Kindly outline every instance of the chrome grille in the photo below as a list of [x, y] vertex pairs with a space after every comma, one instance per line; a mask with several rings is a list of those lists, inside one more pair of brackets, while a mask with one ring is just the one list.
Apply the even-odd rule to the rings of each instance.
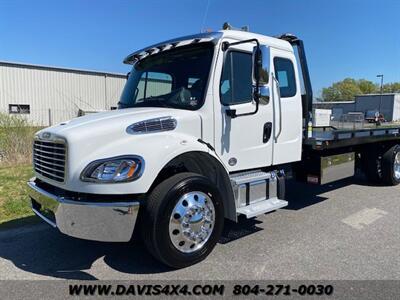
[[61, 141], [59, 142], [35, 140], [33, 148], [33, 160], [35, 172], [43, 176], [58, 182], [64, 182], [65, 178], [66, 147], [65, 143]]

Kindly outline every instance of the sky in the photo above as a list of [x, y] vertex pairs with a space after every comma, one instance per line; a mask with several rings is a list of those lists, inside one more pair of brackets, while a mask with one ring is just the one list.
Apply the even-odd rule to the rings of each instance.
[[225, 21], [237, 27], [249, 25], [250, 31], [272, 36], [287, 32], [293, 33], [304, 40], [314, 92], [319, 96], [321, 89], [347, 77], [362, 78], [378, 83], [377, 74], [384, 74], [384, 82], [400, 81], [400, 24], [398, 18], [400, 11], [400, 0], [266, 0], [262, 1], [184, 0], [154, 1], [102, 0], [93, 1], [83, 0], [37, 0], [33, 1], [11, 0], [0, 0], [0, 60], [65, 67], [126, 73], [130, 68], [122, 63], [123, 58], [133, 51], [161, 41], [180, 36], [197, 33], [205, 29], [220, 30]]

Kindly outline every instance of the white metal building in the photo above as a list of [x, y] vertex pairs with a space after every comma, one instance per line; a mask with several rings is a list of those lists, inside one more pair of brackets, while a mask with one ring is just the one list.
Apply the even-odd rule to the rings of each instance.
[[78, 116], [79, 111], [100, 111], [109, 110], [116, 107], [124, 85], [126, 81], [126, 75], [122, 74], [83, 70], [54, 67], [0, 61], [0, 112], [26, 117], [28, 121], [37, 126], [46, 126], [58, 123]]

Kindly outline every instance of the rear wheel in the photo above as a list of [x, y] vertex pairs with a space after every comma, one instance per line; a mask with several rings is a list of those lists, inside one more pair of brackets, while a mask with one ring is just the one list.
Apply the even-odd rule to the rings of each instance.
[[364, 170], [365, 175], [366, 175], [369, 182], [376, 183], [382, 183], [382, 158], [377, 148], [371, 148], [368, 153], [366, 152], [363, 154], [362, 159], [362, 163]]
[[400, 184], [400, 145], [395, 145], [385, 152], [382, 158], [382, 180], [384, 184], [389, 185], [396, 185]]
[[143, 238], [147, 247], [154, 257], [173, 268], [182, 268], [196, 263], [207, 257], [214, 247], [220, 236], [223, 228], [224, 216], [222, 199], [217, 188], [206, 177], [193, 173], [182, 173], [173, 176], [159, 184], [151, 193], [146, 202], [142, 219], [142, 227]]

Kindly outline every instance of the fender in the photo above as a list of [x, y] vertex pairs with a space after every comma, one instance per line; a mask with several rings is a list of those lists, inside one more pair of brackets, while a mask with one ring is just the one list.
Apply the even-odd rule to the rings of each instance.
[[159, 173], [150, 190], [159, 184], [159, 183], [173, 175], [184, 172], [193, 172], [205, 176], [214, 184], [215, 184], [220, 192], [224, 206], [224, 214], [226, 218], [236, 222], [237, 220], [236, 207], [234, 195], [228, 172], [226, 168], [216, 154], [211, 150], [207, 152], [203, 151], [191, 151], [180, 154], [166, 164]]
[[206, 177], [218, 187], [224, 202], [225, 217], [233, 221], [237, 221], [236, 207], [228, 170], [227, 169], [208, 143], [206, 143], [189, 135], [178, 133], [169, 134], [167, 139], [147, 139], [145, 143], [148, 149], [159, 149], [156, 151], [151, 151], [147, 153], [139, 153], [144, 159], [147, 165], [142, 180], [141, 193], [147, 193], [153, 189], [158, 183], [175, 174], [182, 172], [192, 172], [197, 173]]

